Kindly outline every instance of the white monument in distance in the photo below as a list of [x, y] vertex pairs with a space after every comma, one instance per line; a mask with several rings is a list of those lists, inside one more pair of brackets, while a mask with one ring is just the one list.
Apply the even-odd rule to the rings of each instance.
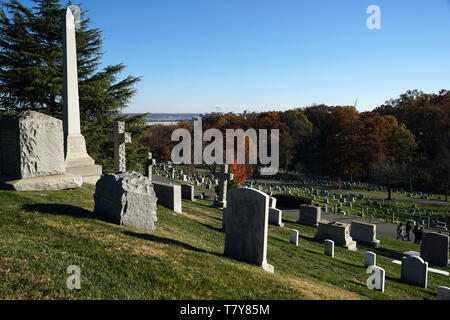
[[75, 33], [76, 26], [73, 12], [75, 12], [78, 19], [80, 18], [80, 7], [73, 5], [67, 8], [64, 26], [64, 58], [63, 63], [64, 67], [63, 74], [63, 95], [64, 107], [63, 111], [64, 125], [65, 151], [65, 156], [66, 172], [82, 176], [84, 183], [91, 184], [95, 184], [102, 174], [102, 166], [95, 165], [95, 161], [88, 155], [84, 136], [81, 134], [78, 84], [76, 42]]

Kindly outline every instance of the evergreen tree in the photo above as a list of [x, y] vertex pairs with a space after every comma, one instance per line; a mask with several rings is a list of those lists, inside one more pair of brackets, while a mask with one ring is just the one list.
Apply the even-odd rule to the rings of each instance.
[[[60, 0], [33, 0], [35, 6], [28, 8], [17, 0], [8, 0], [0, 3], [0, 110], [9, 112], [13, 111], [34, 110], [62, 118], [63, 64], [63, 25], [66, 9], [70, 2], [63, 6]], [[127, 147], [127, 169], [136, 170], [145, 162], [145, 149], [141, 148], [139, 142], [144, 131], [144, 115], [129, 117], [124, 117], [121, 113], [136, 92], [135, 87], [140, 78], [131, 75], [119, 81], [119, 76], [125, 67], [122, 63], [99, 69], [103, 58], [101, 30], [90, 27], [91, 21], [83, 10], [79, 28], [76, 32], [81, 123], [89, 154], [95, 159], [98, 164], [103, 165], [106, 172], [113, 170], [113, 155], [112, 144], [108, 142], [108, 133], [112, 133], [114, 120], [122, 120], [127, 122], [127, 131], [133, 133], [133, 143]]]

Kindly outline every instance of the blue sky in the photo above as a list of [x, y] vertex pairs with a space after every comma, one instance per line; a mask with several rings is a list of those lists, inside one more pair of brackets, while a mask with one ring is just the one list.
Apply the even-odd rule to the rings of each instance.
[[[257, 111], [286, 109], [320, 103], [331, 105], [353, 105], [358, 96], [358, 110], [370, 110], [412, 88], [436, 93], [441, 89], [450, 89], [450, 0], [392, 0], [384, 1], [344, 0], [340, 1], [324, 0], [136, 0], [125, 1], [111, 0], [87, 0], [81, 3], [83, 8], [88, 10], [94, 26], [104, 30], [104, 64], [124, 63], [127, 67], [125, 73], [143, 77], [137, 88], [139, 93], [132, 99], [128, 112], [211, 112], [218, 107], [225, 112], [242, 112], [245, 108]], [[374, 4], [381, 8], [382, 30], [369, 30], [366, 25], [368, 6]]]

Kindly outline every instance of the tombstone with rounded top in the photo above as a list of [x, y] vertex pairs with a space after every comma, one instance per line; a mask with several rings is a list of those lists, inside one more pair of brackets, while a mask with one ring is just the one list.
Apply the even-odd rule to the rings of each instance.
[[324, 242], [324, 254], [333, 258], [334, 258], [334, 245], [335, 247], [334, 241], [327, 239]]
[[290, 243], [295, 245], [298, 246], [298, 243], [299, 231], [295, 229], [291, 229], [290, 234]]
[[365, 258], [364, 263], [365, 267], [374, 266], [376, 266], [376, 254], [372, 252], [368, 251], [366, 252], [365, 253]]
[[417, 256], [407, 256], [402, 259], [401, 272], [401, 280], [406, 283], [420, 287], [427, 288], [428, 270], [428, 263], [421, 258]]

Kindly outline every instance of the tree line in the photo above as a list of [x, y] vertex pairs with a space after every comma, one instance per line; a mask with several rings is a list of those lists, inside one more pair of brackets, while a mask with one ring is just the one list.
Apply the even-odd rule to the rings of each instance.
[[[344, 179], [351, 181], [365, 181], [384, 185], [391, 188], [401, 187], [407, 190], [420, 190], [444, 193], [448, 193], [450, 174], [450, 91], [443, 90], [437, 94], [429, 94], [414, 90], [405, 93], [370, 112], [360, 112], [353, 106], [338, 106], [316, 105], [289, 110], [245, 114], [214, 114], [203, 121], [203, 131], [213, 128], [221, 130], [224, 134], [226, 129], [280, 129], [280, 163], [283, 169]], [[180, 126], [193, 132], [193, 125], [187, 122], [183, 122], [175, 127], [152, 126], [142, 140], [143, 144], [151, 148], [162, 161], [170, 160], [170, 150], [174, 143], [170, 141], [172, 131]]]

